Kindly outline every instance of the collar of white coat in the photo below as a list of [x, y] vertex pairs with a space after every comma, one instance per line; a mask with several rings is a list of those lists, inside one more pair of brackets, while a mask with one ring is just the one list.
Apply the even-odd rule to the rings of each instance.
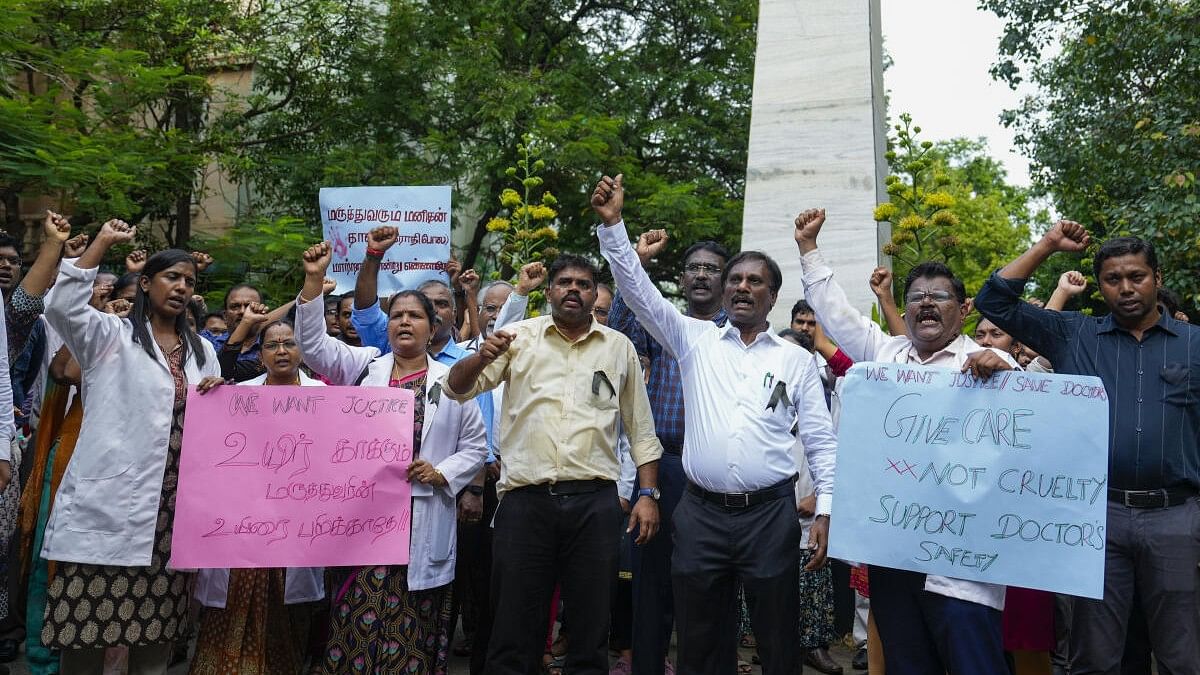
[[[300, 382], [300, 386], [325, 386], [325, 383], [309, 376], [302, 371], [298, 372]], [[246, 381], [238, 383], [240, 385], [266, 385], [267, 373]]]

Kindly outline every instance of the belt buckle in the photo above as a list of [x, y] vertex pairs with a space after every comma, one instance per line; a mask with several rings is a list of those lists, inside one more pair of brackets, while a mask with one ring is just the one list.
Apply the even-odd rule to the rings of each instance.
[[560, 496], [555, 491], [555, 487], [556, 483], [552, 482], [548, 484], [547, 492], [551, 496]]
[[724, 506], [727, 508], [748, 508], [748, 493], [724, 493]]
[[1126, 490], [1123, 493], [1123, 504], [1128, 508], [1136, 508], [1132, 502], [1131, 504], [1131, 499], [1132, 491]]

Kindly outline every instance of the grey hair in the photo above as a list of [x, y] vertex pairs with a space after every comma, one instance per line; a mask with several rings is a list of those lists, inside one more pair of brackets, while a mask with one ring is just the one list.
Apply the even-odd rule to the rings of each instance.
[[455, 296], [452, 290], [446, 282], [436, 279], [431, 279], [424, 282], [418, 286], [417, 291], [423, 293], [427, 288], [437, 286], [446, 289], [450, 298], [451, 309], [457, 313], [457, 306]]
[[477, 304], [482, 306], [485, 295], [494, 287], [505, 287], [512, 291], [516, 290], [514, 285], [504, 280], [495, 280], [482, 287], [478, 292], [477, 297]]

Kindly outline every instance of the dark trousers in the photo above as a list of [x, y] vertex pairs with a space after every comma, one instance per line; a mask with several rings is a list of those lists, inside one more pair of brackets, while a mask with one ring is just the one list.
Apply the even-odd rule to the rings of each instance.
[[926, 574], [871, 565], [869, 569], [871, 609], [881, 638], [887, 675], [1008, 675], [1009, 671], [1004, 654], [1000, 611], [981, 604], [924, 591]]
[[495, 479], [486, 479], [483, 500], [483, 513], [480, 525], [483, 531], [477, 542], [478, 547], [471, 573], [475, 596], [475, 609], [477, 613], [475, 623], [470, 660], [470, 675], [482, 675], [485, 669], [487, 658], [487, 652], [493, 620], [492, 583], [493, 536], [492, 523], [498, 504]]
[[556, 581], [561, 584], [564, 607], [581, 620], [572, 622], [565, 671], [574, 675], [606, 675], [608, 671], [608, 645], [612, 591], [617, 576], [621, 510], [614, 483], [594, 492], [563, 496], [530, 490], [508, 491], [497, 511], [493, 536], [493, 591], [494, 619], [488, 649], [486, 672], [495, 675], [538, 675], [541, 671], [550, 601]]
[[687, 485], [680, 455], [664, 452], [659, 461], [658, 473], [660, 529], [655, 538], [641, 546], [632, 543], [633, 579], [633, 621], [632, 644], [633, 654], [632, 675], [662, 675], [675, 618], [671, 574], [671, 562], [673, 547], [673, 515]]
[[1116, 674], [1121, 673], [1121, 663], [1136, 589], [1148, 628], [1154, 655], [1164, 673], [1183, 675], [1200, 673], [1200, 524], [1200, 499], [1194, 498], [1184, 504], [1168, 508], [1148, 509], [1131, 508], [1109, 502], [1107, 512], [1106, 549], [1104, 597], [1101, 601], [1077, 597], [1074, 602], [1071, 642], [1071, 675]]
[[794, 499], [785, 497], [743, 509], [727, 509], [685, 492], [674, 514], [674, 552], [672, 558], [672, 575], [678, 636], [677, 671], [686, 675], [729, 675], [737, 670], [737, 580], [743, 585], [764, 675], [794, 675], [801, 669], [797, 644], [799, 577], [799, 546], [801, 531]]

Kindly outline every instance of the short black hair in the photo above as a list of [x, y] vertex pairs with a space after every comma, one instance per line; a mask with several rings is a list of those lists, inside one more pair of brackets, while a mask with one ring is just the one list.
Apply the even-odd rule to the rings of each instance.
[[1182, 299], [1177, 293], [1165, 287], [1160, 287], [1157, 291], [1157, 300], [1166, 308], [1166, 313], [1172, 317], [1182, 309]]
[[685, 265], [693, 254], [699, 251], [708, 251], [720, 257], [724, 261], [728, 261], [730, 256], [729, 251], [718, 242], [711, 240], [704, 240], [692, 244], [685, 252], [683, 258]]
[[728, 260], [721, 277], [721, 283], [724, 288], [731, 270], [739, 264], [746, 261], [760, 261], [766, 264], [772, 276], [772, 281], [769, 288], [773, 294], [777, 294], [782, 285], [782, 273], [777, 263], [768, 255], [760, 251], [741, 251]]
[[564, 253], [557, 256], [550, 265], [547, 272], [547, 283], [552, 284], [559, 273], [568, 268], [574, 268], [586, 270], [592, 277], [593, 283], [597, 283], [597, 279], [599, 275], [599, 271], [595, 264], [589, 259], [579, 255], [567, 253]]
[[791, 309], [791, 317], [793, 318], [798, 314], [815, 314], [815, 312], [811, 305], [804, 299], [798, 299]]
[[350, 291], [339, 296], [337, 296], [338, 307], [338, 311], [341, 312], [341, 304], [347, 300], [351, 301], [353, 310], [353, 304], [355, 297], [354, 291]]
[[431, 330], [436, 328], [440, 321], [432, 302], [424, 293], [419, 291], [409, 289], [400, 291], [389, 297], [387, 313], [390, 319], [390, 311], [395, 301], [402, 297], [409, 297], [417, 299], [421, 305], [422, 309], [430, 323]]
[[200, 324], [207, 323], [208, 319], [215, 318], [221, 319], [224, 322], [224, 317], [223, 313], [219, 312], [209, 312], [203, 316], [203, 320]]
[[1099, 281], [1102, 265], [1107, 259], [1129, 255], [1143, 255], [1152, 272], [1157, 274], [1159, 270], [1159, 264], [1155, 248], [1150, 242], [1137, 237], [1117, 237], [1106, 241], [1102, 244], [1094, 257], [1093, 269], [1095, 277]]
[[16, 239], [6, 232], [0, 232], [0, 248], [6, 247], [10, 247], [17, 251], [19, 256], [21, 253], [19, 242]]
[[788, 328], [779, 332], [778, 336], [785, 339], [790, 338], [794, 339], [802, 347], [811, 352], [815, 347], [815, 343], [814, 339], [811, 335]]
[[952, 271], [949, 267], [943, 263], [935, 261], [925, 261], [913, 267], [906, 277], [904, 285], [904, 293], [906, 297], [911, 284], [918, 279], [945, 278], [949, 280], [954, 290], [957, 300], [960, 304], [966, 302], [966, 293], [964, 283]]
[[263, 297], [261, 290], [251, 284], [245, 283], [240, 283], [234, 285], [227, 290], [223, 300], [222, 308], [228, 309], [228, 302], [233, 292], [244, 289], [253, 290], [259, 297], [259, 302], [261, 302]]

